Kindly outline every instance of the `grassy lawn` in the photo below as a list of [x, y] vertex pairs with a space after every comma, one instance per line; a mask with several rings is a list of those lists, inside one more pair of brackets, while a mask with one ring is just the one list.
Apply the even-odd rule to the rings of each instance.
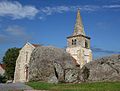
[[54, 84], [39, 82], [30, 82], [26, 83], [26, 84], [34, 88], [35, 89], [39, 90], [43, 90], [58, 91], [120, 91], [120, 82], [103, 82], [89, 83], [74, 84]]

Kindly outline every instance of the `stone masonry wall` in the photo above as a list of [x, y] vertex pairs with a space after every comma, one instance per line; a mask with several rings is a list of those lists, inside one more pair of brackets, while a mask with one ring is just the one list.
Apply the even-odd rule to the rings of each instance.
[[27, 68], [26, 70], [27, 66], [29, 69], [29, 64], [28, 66], [29, 62], [30, 59], [31, 55], [31, 54], [35, 47], [28, 43], [20, 50], [20, 53], [16, 62], [16, 66], [14, 76], [14, 82], [24, 82], [29, 81], [26, 79], [26, 75], [27, 73], [26, 74]]

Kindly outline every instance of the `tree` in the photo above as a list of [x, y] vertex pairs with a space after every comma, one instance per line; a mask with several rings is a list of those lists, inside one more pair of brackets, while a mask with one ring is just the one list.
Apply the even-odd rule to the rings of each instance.
[[6, 76], [8, 80], [13, 80], [14, 78], [14, 74], [15, 68], [17, 57], [18, 57], [20, 48], [9, 48], [6, 52], [4, 57], [3, 58], [3, 64], [5, 64], [5, 76]]

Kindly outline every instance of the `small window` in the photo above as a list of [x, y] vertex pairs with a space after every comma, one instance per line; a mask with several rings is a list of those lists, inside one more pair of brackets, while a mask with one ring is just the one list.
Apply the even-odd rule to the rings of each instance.
[[74, 40], [72, 40], [72, 45], [74, 45]]
[[28, 52], [26, 52], [26, 63], [28, 59]]
[[76, 40], [77, 42], [76, 38], [74, 41], [74, 45], [76, 45]]
[[77, 44], [77, 40], [75, 39], [73, 40], [72, 41], [72, 45], [76, 45]]
[[85, 39], [85, 48], [89, 48], [88, 43], [87, 39], [86, 41]]

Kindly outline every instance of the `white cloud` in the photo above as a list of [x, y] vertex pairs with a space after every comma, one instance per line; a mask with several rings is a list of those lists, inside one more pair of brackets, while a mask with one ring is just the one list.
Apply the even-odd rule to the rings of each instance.
[[40, 16], [39, 18], [40, 20], [44, 19], [44, 17]]
[[[40, 8], [40, 13], [43, 14], [47, 15], [51, 15], [55, 13], [62, 13], [70, 11], [77, 11], [77, 10], [79, 7], [81, 11], [94, 12], [95, 11], [109, 9], [116, 9], [120, 8], [120, 5], [100, 5], [102, 6], [96, 5], [80, 5], [76, 6], [62, 6], [48, 7]], [[42, 19], [41, 17], [40, 19]]]
[[63, 6], [49, 7], [45, 7], [40, 9], [40, 12], [46, 14], [46, 15], [50, 15], [54, 13], [62, 13], [70, 11], [76, 11], [79, 7], [81, 10], [88, 11], [93, 11], [99, 8], [98, 6], [92, 5], [87, 5], [83, 6]]
[[30, 36], [26, 34], [24, 29], [21, 27], [17, 25], [12, 25], [14, 26], [10, 26], [5, 30], [6, 34], [8, 34], [10, 36], [17, 37], [15, 38], [20, 38], [27, 41], [28, 40], [31, 38]]
[[8, 34], [16, 36], [21, 36], [25, 34], [23, 31], [23, 28], [19, 27], [21, 26], [13, 25], [15, 26], [10, 26], [5, 30]]
[[116, 8], [120, 8], [120, 5], [104, 5], [103, 8], [109, 8], [107, 9], [111, 8], [109, 9], [113, 8], [112, 9]]
[[19, 19], [26, 18], [30, 19], [34, 18], [37, 14], [39, 15], [38, 18], [39, 19], [41, 20], [44, 19], [45, 16], [54, 14], [55, 13], [63, 13], [71, 11], [72, 12], [77, 11], [77, 10], [79, 7], [81, 11], [93, 12], [96, 11], [100, 10], [111, 9], [111, 10], [114, 9], [114, 10], [120, 8], [120, 7], [119, 3], [117, 6], [116, 4], [110, 5], [100, 5], [102, 6], [96, 5], [84, 5], [68, 6], [59, 6], [49, 7], [49, 6], [37, 9], [35, 6], [23, 5], [22, 4], [18, 2], [13, 2], [12, 0], [12, 2], [5, 0], [4, 2], [4, 0], [0, 2], [0, 16], [8, 16], [13, 18], [14, 19]]
[[24, 6], [18, 2], [17, 2], [4, 1], [0, 2], [0, 16], [9, 16], [13, 18], [13, 19], [17, 19], [28, 18], [30, 19], [37, 15], [39, 13], [40, 16], [38, 17], [40, 20], [44, 19], [43, 17], [47, 15], [51, 15], [55, 13], [62, 13], [70, 11], [76, 11], [79, 7], [81, 10], [88, 11], [94, 11], [99, 8], [97, 7], [99, 6], [92, 5], [76, 6], [56, 6], [52, 7], [46, 6], [48, 7], [40, 8], [38, 9], [33, 6], [24, 5]]
[[30, 19], [34, 17], [39, 11], [38, 9], [37, 9], [33, 6], [27, 6], [29, 5], [24, 6], [22, 5], [18, 2], [11, 2], [7, 1], [4, 1], [0, 2], [0, 16], [9, 16], [13, 18], [14, 19], [29, 18]]
[[84, 11], [92, 11], [90, 12], [95, 11], [101, 8], [99, 7], [101, 6], [94, 5], [85, 5], [79, 8]]
[[0, 37], [0, 44], [8, 43], [12, 43], [25, 42], [31, 40], [31, 36], [27, 34], [23, 28], [17, 25], [13, 25], [6, 28], [6, 29], [1, 32]]

